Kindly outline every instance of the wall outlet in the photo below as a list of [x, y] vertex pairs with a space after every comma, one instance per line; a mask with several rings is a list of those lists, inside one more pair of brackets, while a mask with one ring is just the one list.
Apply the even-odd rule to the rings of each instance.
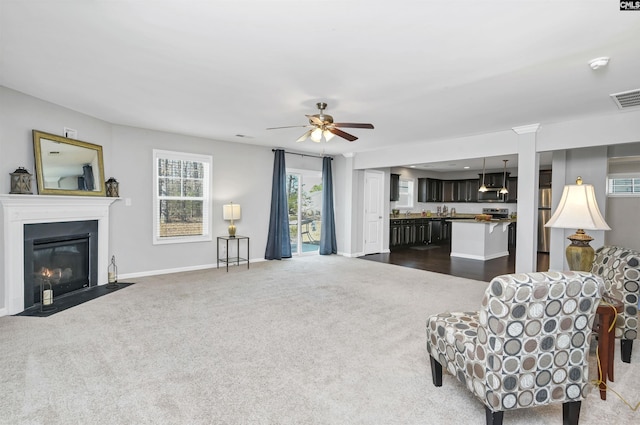
[[64, 137], [72, 139], [77, 139], [77, 130], [65, 127], [64, 130], [63, 135], [64, 133]]

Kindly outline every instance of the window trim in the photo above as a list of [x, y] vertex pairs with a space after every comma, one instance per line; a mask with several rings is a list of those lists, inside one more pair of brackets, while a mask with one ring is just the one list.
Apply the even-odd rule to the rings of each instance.
[[[213, 240], [212, 235], [212, 197], [210, 192], [212, 185], [212, 169], [213, 157], [208, 155], [153, 149], [152, 161], [153, 175], [153, 189], [152, 228], [153, 226], [152, 241], [153, 245], [158, 245], [199, 242], [208, 242]], [[159, 202], [161, 199], [158, 194], [158, 158], [169, 159], [183, 160], [203, 163], [204, 167], [203, 192], [203, 231], [202, 235], [186, 236], [159, 237], [159, 222], [157, 219], [159, 212]]]
[[408, 192], [408, 201], [411, 201], [406, 204], [400, 204], [401, 194], [396, 204], [396, 208], [413, 208], [415, 205], [415, 179], [411, 178], [407, 178], [400, 176], [399, 181], [399, 185], [401, 186], [403, 181], [407, 182], [411, 184], [411, 186]]
[[[612, 173], [607, 175], [607, 180], [606, 189], [608, 197], [640, 197], [640, 191], [634, 192], [611, 192], [612, 184], [612, 180], [627, 179], [640, 179], [640, 173]], [[640, 189], [640, 183], [637, 187]]]

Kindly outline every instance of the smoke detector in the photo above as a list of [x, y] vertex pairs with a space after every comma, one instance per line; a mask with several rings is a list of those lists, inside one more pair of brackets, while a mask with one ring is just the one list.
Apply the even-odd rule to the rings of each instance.
[[600, 58], [591, 59], [593, 60], [589, 61], [589, 66], [594, 70], [607, 66], [610, 58], [608, 57], [598, 57]]

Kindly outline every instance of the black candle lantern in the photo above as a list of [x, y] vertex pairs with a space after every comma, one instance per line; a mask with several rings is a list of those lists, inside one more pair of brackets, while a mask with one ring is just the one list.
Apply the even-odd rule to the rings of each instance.
[[110, 177], [105, 183], [106, 189], [106, 196], [109, 197], [119, 197], [119, 183], [114, 177]]
[[32, 194], [31, 183], [32, 174], [29, 173], [26, 169], [22, 167], [18, 167], [13, 173], [10, 173], [11, 179], [11, 189], [10, 194]]

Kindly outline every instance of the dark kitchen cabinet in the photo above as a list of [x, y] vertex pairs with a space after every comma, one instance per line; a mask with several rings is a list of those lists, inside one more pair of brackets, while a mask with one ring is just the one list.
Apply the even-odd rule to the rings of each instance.
[[509, 224], [508, 231], [508, 250], [510, 253], [514, 253], [516, 249], [517, 231], [517, 222], [513, 222]]
[[477, 202], [478, 198], [477, 194], [479, 186], [479, 179], [464, 179], [462, 180], [447, 180], [443, 181], [443, 202]]
[[517, 202], [518, 181], [517, 177], [508, 177], [507, 181], [507, 185], [508, 193], [505, 198], [505, 202], [513, 203]]
[[[504, 173], [486, 173], [484, 178], [485, 186], [489, 189], [499, 189], [503, 187], [504, 181]], [[482, 174], [479, 174], [480, 183], [482, 181]], [[506, 172], [506, 177], [508, 178], [511, 172]]]
[[429, 230], [430, 236], [429, 243], [434, 244], [439, 244], [442, 240], [442, 226], [443, 220], [439, 219], [434, 219], [429, 221]]
[[390, 249], [415, 244], [417, 239], [417, 235], [416, 220], [410, 219], [395, 219], [390, 221], [390, 236], [389, 243]]
[[443, 202], [443, 181], [441, 180], [429, 178], [418, 178], [418, 202]]
[[551, 188], [552, 184], [552, 170], [540, 170], [539, 175], [539, 188]]
[[391, 174], [390, 177], [390, 201], [398, 201], [400, 197], [400, 175], [398, 174]]
[[479, 181], [478, 179], [470, 179], [466, 180], [466, 202], [476, 202], [478, 201], [478, 197]]

